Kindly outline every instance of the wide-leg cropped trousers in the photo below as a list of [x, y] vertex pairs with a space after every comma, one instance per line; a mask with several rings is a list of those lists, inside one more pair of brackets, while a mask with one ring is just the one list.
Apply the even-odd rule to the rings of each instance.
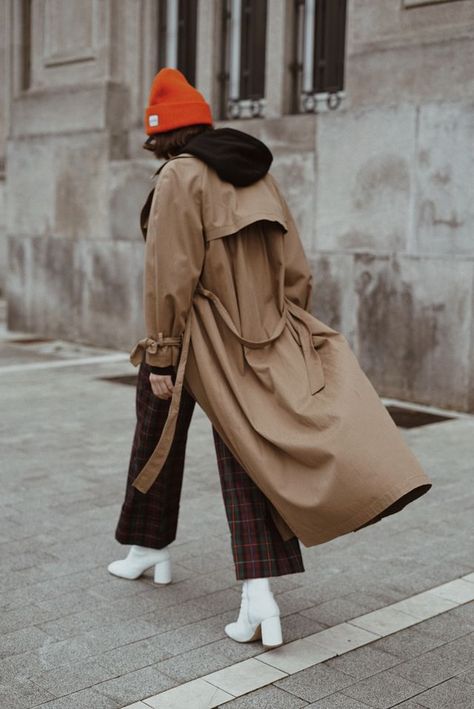
[[[132, 483], [154, 450], [166, 421], [171, 399], [161, 399], [153, 394], [149, 380], [150, 368], [144, 361], [139, 365], [136, 394], [136, 424], [129, 465], [125, 495], [114, 537], [121, 543], [137, 545], [153, 548], [162, 548], [171, 543], [176, 537], [188, 431], [196, 401], [183, 386], [174, 440], [167, 459], [158, 477], [145, 495], [133, 487]], [[305, 571], [299, 541], [296, 536], [284, 541], [277, 529], [270, 512], [269, 501], [237, 461], [214, 428], [212, 427], [223, 499], [230, 531], [231, 545], [237, 579], [277, 576]]]

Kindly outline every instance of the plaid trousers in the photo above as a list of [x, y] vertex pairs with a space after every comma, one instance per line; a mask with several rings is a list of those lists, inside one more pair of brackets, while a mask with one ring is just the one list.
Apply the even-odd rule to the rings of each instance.
[[[131, 485], [152, 453], [161, 435], [169, 410], [170, 400], [161, 399], [153, 394], [149, 380], [150, 367], [143, 361], [139, 367], [136, 394], [136, 425], [131, 452], [124, 500], [114, 536], [121, 543], [156, 548], [165, 547], [176, 538], [188, 430], [196, 401], [183, 386], [174, 439], [167, 459], [158, 477], [145, 495]], [[251, 578], [275, 576], [305, 571], [299, 541], [296, 536], [284, 541], [278, 531], [271, 515], [268, 500], [237, 461], [214, 428], [212, 428], [223, 499], [230, 531], [231, 545], [237, 580]]]

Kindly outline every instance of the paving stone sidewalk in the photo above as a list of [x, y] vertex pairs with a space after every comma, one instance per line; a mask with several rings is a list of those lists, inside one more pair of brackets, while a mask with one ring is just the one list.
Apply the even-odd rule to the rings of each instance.
[[[223, 625], [237, 617], [241, 583], [236, 582], [209, 421], [197, 405], [190, 431], [178, 534], [172, 548], [174, 582], [167, 587], [155, 587], [149, 574], [137, 581], [124, 581], [107, 574], [107, 564], [127, 552], [113, 537], [123, 495], [134, 424], [134, 388], [103, 379], [137, 371], [125, 362], [0, 374], [1, 419], [0, 580], [0, 708], [13, 709], [41, 706], [50, 709], [116, 709], [262, 652], [261, 643], [239, 644], [226, 637]], [[312, 549], [302, 547], [306, 572], [271, 580], [280, 607], [285, 641], [293, 640], [394, 602], [472, 571], [472, 498], [474, 419], [467, 417], [402, 432], [434, 482], [433, 490], [402, 512], [373, 526]], [[363, 707], [474, 707], [473, 639], [474, 617], [473, 604], [467, 604], [367, 646], [303, 671], [221, 706], [236, 707], [304, 707], [359, 709]], [[46, 359], [32, 348], [0, 342], [0, 366]]]
[[357, 709], [399, 707], [406, 709], [426, 708], [433, 709], [471, 709], [474, 705], [474, 603], [468, 603], [415, 626], [399, 632], [341, 656], [294, 674], [273, 684], [221, 705], [233, 709], [291, 709], [295, 707], [313, 707], [317, 709]]

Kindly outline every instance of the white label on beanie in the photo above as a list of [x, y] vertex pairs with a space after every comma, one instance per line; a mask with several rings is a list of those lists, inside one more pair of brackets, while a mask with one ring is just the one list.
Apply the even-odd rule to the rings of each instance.
[[154, 114], [149, 116], [149, 125], [152, 127], [158, 126], [159, 122], [159, 118], [157, 114]]

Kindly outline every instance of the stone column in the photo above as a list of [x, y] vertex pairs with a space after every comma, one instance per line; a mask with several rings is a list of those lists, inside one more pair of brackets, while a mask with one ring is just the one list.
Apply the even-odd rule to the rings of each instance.
[[7, 255], [5, 201], [6, 143], [9, 124], [9, 112], [11, 87], [10, 82], [10, 56], [12, 49], [12, 39], [10, 35], [10, 0], [0, 0], [0, 296], [4, 295], [5, 285]]
[[[128, 347], [133, 336], [142, 332], [139, 290], [143, 246], [135, 220], [119, 221], [117, 214], [128, 210], [137, 218], [137, 204], [146, 196], [148, 171], [135, 167], [135, 174], [116, 168], [127, 159], [129, 128], [137, 122], [142, 108], [140, 34], [144, 2], [114, 2], [110, 0], [38, 0], [31, 5], [33, 33], [28, 32], [21, 2], [11, 2], [13, 36], [23, 38], [23, 46], [13, 53], [13, 75], [17, 77], [11, 109], [8, 143], [7, 230], [9, 238], [8, 321], [10, 327], [107, 345]], [[32, 40], [29, 46], [24, 42], [29, 33]]]

